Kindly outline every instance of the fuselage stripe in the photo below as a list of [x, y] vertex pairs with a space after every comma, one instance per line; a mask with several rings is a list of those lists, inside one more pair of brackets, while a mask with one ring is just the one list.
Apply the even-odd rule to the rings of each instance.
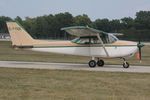
[[[41, 47], [43, 46], [40, 46], [36, 47], [32, 47], [35, 48], [56, 48], [69, 47], [104, 47], [102, 46], [45, 46]], [[105, 45], [105, 47], [129, 47], [136, 46], [138, 45]]]

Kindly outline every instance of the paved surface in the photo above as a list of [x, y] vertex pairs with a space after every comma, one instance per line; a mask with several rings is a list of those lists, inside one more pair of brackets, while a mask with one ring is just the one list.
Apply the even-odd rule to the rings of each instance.
[[43, 69], [53, 69], [68, 70], [81, 70], [96, 71], [103, 71], [118, 72], [143, 72], [150, 73], [150, 66], [130, 66], [130, 68], [126, 69], [121, 66], [123, 65], [106, 65], [103, 67], [101, 67], [89, 68], [87, 64], [80, 64], [64, 63], [51, 63], [35, 62], [27, 62], [11, 61], [0, 61], [0, 67], [18, 68], [28, 68]]
[[150, 42], [144, 42], [144, 44], [150, 46]]

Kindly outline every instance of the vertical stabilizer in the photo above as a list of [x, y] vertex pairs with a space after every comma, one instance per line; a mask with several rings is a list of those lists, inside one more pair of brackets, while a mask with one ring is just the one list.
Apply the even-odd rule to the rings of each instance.
[[12, 45], [15, 46], [32, 46], [35, 40], [31, 37], [23, 27], [16, 21], [8, 21], [6, 22], [8, 29], [9, 33], [11, 37]]

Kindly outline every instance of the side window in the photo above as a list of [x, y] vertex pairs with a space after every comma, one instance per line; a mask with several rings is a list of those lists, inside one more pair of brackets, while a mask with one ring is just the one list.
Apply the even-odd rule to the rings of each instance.
[[71, 41], [74, 43], [75, 43], [80, 40], [80, 38], [76, 38]]
[[[92, 38], [91, 39], [91, 43], [94, 44], [101, 44], [100, 40], [96, 37]], [[104, 43], [108, 43], [108, 37], [104, 36], [106, 37], [101, 37], [101, 38], [103, 42]]]
[[78, 41], [77, 42], [77, 43], [84, 44], [89, 44], [90, 43], [89, 38], [82, 38]]
[[[81, 37], [77, 38], [71, 41], [74, 43], [81, 44], [101, 44], [100, 40], [96, 37], [94, 37], [88, 38], [90, 37], [84, 38], [86, 37], [82, 38], [84, 37]], [[108, 34], [110, 35], [105, 36], [107, 35], [101, 37], [102, 40], [104, 44], [108, 43], [112, 43], [118, 40], [114, 35]]]
[[94, 44], [100, 44], [100, 42], [96, 36], [95, 38], [91, 38], [91, 43]]

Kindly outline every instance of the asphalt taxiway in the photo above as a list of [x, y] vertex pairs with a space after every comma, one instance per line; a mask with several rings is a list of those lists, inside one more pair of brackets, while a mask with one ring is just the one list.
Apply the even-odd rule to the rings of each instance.
[[122, 67], [122, 65], [105, 65], [104, 67], [100, 67], [90, 68], [89, 69], [88, 64], [81, 64], [65, 63], [52, 63], [36, 62], [29, 62], [13, 61], [0, 61], [0, 67], [16, 68], [25, 68], [40, 69], [52, 69], [67, 70], [80, 70], [95, 71], [102, 71], [117, 72], [137, 72], [150, 73], [150, 66], [129, 66], [131, 67], [126, 69]]

